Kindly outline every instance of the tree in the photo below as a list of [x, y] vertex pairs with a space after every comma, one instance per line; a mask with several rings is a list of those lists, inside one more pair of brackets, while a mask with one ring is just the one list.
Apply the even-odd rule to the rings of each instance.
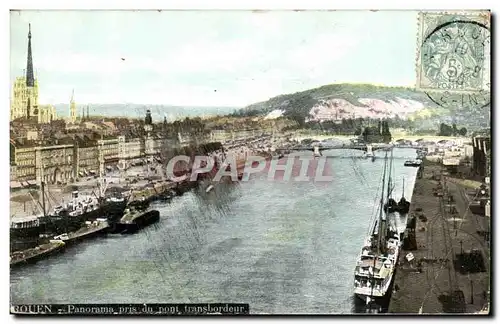
[[468, 135], [467, 134], [467, 129], [464, 127], [463, 127], [458, 131], [459, 135], [464, 136]]
[[444, 123], [442, 123], [441, 122], [440, 127], [438, 134], [440, 136], [452, 136], [453, 132], [453, 128], [448, 125]]

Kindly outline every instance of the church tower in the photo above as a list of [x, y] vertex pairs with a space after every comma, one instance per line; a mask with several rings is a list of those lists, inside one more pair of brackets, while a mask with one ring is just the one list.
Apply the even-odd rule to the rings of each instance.
[[152, 124], [152, 120], [151, 111], [148, 109], [146, 112], [145, 121], [144, 119], [145, 124], [144, 129], [148, 135], [150, 134], [153, 128]]
[[31, 25], [29, 24], [26, 68], [23, 72], [23, 76], [16, 77], [13, 86], [11, 98], [11, 114], [10, 119], [13, 120], [19, 118], [25, 118], [34, 120], [40, 123], [40, 116], [38, 102], [38, 83], [34, 75], [33, 60], [31, 38], [32, 40]]
[[70, 104], [70, 119], [71, 123], [76, 123], [77, 117], [77, 111], [76, 104], [74, 100], [74, 91], [73, 89]]

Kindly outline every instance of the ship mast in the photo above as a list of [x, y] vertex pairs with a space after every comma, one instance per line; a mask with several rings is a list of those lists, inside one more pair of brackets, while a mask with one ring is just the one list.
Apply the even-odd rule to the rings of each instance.
[[383, 225], [384, 219], [383, 215], [384, 211], [383, 205], [384, 207], [384, 190], [386, 178], [387, 166], [387, 152], [384, 158], [384, 167], [382, 183], [382, 191], [380, 201], [378, 226], [377, 245], [377, 257], [382, 252], [383, 248], [382, 246], [383, 244], [382, 238], [386, 235], [383, 232]]
[[107, 182], [105, 182], [103, 178], [104, 168], [104, 164], [103, 147], [104, 145], [102, 140], [104, 136], [101, 136], [101, 143], [100, 145], [101, 147], [99, 151], [99, 183], [98, 181], [99, 188], [99, 198], [103, 198], [105, 193], [107, 189]]
[[392, 180], [393, 162], [393, 152], [391, 148], [390, 166], [389, 169], [388, 192], [387, 193], [387, 201], [392, 196], [392, 192], [394, 188], [394, 187], [392, 184]]
[[42, 204], [43, 216], [46, 216], [46, 212], [45, 197], [45, 185], [44, 181], [41, 182]]
[[402, 194], [402, 198], [404, 198], [404, 179], [403, 177], [403, 181]]

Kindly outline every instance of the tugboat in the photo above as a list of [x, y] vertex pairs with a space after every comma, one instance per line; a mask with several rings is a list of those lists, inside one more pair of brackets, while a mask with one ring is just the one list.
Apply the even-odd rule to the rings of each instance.
[[410, 202], [407, 201], [404, 196], [404, 178], [403, 180], [403, 191], [402, 196], [399, 202], [398, 203], [398, 212], [401, 214], [406, 214], [409, 212], [410, 206]]
[[114, 231], [118, 232], [122, 234], [129, 234], [137, 232], [140, 229], [147, 226], [159, 221], [160, 217], [159, 211], [155, 210], [143, 211], [129, 208], [125, 210], [125, 213], [120, 222], [116, 224]]

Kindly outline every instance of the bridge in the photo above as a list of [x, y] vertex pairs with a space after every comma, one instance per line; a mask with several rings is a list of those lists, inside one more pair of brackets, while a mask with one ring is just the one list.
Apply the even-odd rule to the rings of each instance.
[[276, 149], [277, 152], [292, 151], [315, 151], [316, 146], [318, 151], [332, 150], [336, 149], [353, 150], [361, 150], [366, 152], [370, 150], [372, 151], [381, 150], [390, 150], [395, 146], [388, 144], [345, 144], [343, 145], [332, 145], [310, 146], [298, 146], [287, 148], [280, 148]]
[[359, 150], [367, 152], [381, 150], [388, 151], [394, 148], [407, 148], [418, 149], [422, 146], [403, 145], [393, 144], [377, 144], [350, 144], [336, 145], [302, 146], [296, 146], [288, 148], [279, 148], [275, 150], [279, 153], [287, 151], [314, 151], [317, 146], [317, 151], [333, 150], [337, 149], [350, 150]]

